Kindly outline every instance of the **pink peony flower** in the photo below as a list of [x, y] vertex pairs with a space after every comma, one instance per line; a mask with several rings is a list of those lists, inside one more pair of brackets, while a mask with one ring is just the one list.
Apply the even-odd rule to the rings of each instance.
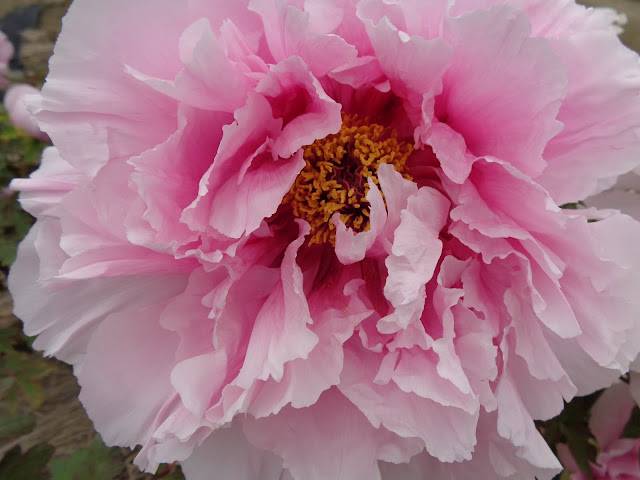
[[567, 0], [432, 0], [238, 0], [234, 1], [76, 0], [67, 15], [41, 96], [30, 102], [40, 127], [56, 146], [45, 151], [42, 166], [30, 179], [13, 181], [25, 208], [39, 219], [19, 249], [9, 280], [16, 311], [38, 348], [73, 365], [82, 389], [81, 399], [97, 429], [109, 444], [143, 446], [136, 463], [150, 471], [160, 462], [180, 460], [189, 480], [464, 479], [472, 478], [551, 479], [561, 466], [534, 426], [534, 420], [555, 417], [569, 398], [609, 385], [639, 353], [640, 223], [620, 213], [558, 208], [596, 193], [640, 164], [640, 68], [637, 57], [617, 39], [617, 16], [608, 10], [587, 9]]
[[49, 137], [39, 129], [34, 117], [27, 109], [25, 101], [29, 95], [39, 95], [39, 90], [32, 86], [27, 84], [17, 84], [12, 86], [6, 91], [3, 102], [12, 123], [24, 130], [34, 137], [43, 141], [48, 141]]
[[[629, 480], [640, 479], [640, 439], [621, 438], [625, 426], [629, 420], [635, 403], [631, 395], [627, 384], [619, 382], [604, 391], [593, 406], [589, 426], [598, 443], [599, 451], [596, 459], [596, 463], [591, 465], [592, 480]], [[564, 465], [572, 474], [570, 478], [574, 480], [588, 480], [587, 476], [581, 472], [567, 445], [558, 445], [558, 453]]]
[[7, 81], [5, 77], [8, 71], [9, 67], [9, 62], [13, 55], [14, 51], [13, 45], [11, 43], [4, 33], [0, 30], [0, 90], [6, 89], [7, 85]]

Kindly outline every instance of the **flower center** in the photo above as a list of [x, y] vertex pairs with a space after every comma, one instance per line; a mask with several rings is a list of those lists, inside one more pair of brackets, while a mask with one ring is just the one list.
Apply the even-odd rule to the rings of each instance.
[[397, 131], [382, 125], [359, 120], [356, 115], [343, 115], [343, 123], [339, 132], [318, 140], [304, 148], [305, 165], [282, 202], [291, 205], [295, 216], [308, 222], [311, 227], [308, 245], [330, 243], [335, 246], [336, 228], [330, 220], [334, 213], [339, 213], [341, 220], [349, 227], [356, 231], [366, 231], [370, 228], [369, 213], [369, 204], [365, 198], [369, 190], [368, 177], [379, 186], [377, 171], [380, 165], [385, 163], [390, 164], [408, 180], [413, 180], [407, 173], [406, 162], [413, 149], [413, 145], [397, 140]]

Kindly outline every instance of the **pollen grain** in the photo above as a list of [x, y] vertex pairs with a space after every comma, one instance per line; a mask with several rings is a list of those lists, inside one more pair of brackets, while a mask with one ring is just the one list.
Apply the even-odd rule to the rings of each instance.
[[389, 127], [359, 119], [356, 115], [343, 115], [343, 122], [340, 131], [318, 140], [304, 148], [305, 165], [282, 202], [291, 206], [295, 216], [308, 222], [311, 227], [308, 245], [329, 243], [335, 245], [336, 228], [330, 219], [337, 213], [343, 223], [357, 232], [366, 231], [370, 228], [369, 217], [369, 204], [366, 198], [369, 188], [368, 179], [379, 185], [377, 174], [379, 166], [385, 163], [390, 164], [408, 180], [413, 179], [408, 175], [406, 163], [413, 150], [413, 145], [397, 140], [397, 132]]

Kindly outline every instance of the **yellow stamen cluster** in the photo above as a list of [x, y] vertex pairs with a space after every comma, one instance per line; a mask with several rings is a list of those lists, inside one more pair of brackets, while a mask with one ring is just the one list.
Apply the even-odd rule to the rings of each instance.
[[311, 227], [308, 245], [328, 243], [335, 245], [335, 228], [330, 218], [337, 212], [344, 224], [356, 231], [365, 231], [369, 229], [369, 204], [366, 199], [369, 187], [367, 178], [371, 178], [378, 185], [377, 172], [379, 165], [386, 163], [390, 164], [407, 179], [411, 179], [406, 170], [406, 162], [413, 149], [412, 145], [397, 140], [397, 132], [382, 125], [359, 120], [357, 115], [343, 115], [343, 123], [339, 132], [318, 140], [304, 149], [305, 166], [295, 181], [283, 202], [291, 205], [294, 215], [308, 222]]

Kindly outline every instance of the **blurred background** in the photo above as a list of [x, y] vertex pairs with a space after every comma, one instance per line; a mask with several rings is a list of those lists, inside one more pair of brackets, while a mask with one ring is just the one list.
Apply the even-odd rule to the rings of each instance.
[[[131, 463], [136, 454], [127, 449], [107, 448], [97, 435], [77, 399], [79, 389], [69, 366], [51, 359], [44, 359], [30, 348], [32, 340], [21, 334], [20, 322], [12, 315], [12, 304], [6, 288], [6, 274], [15, 257], [16, 246], [32, 224], [31, 217], [20, 210], [15, 196], [6, 188], [12, 178], [26, 176], [37, 167], [41, 152], [48, 144], [34, 138], [25, 131], [11, 124], [6, 110], [0, 106], [0, 480], [128, 480], [157, 479], [176, 480], [184, 478], [177, 465], [162, 465], [154, 475], [143, 474]], [[46, 78], [48, 61], [70, 0], [0, 0], [0, 30], [6, 34], [15, 49], [7, 76], [10, 84], [26, 83], [39, 88]], [[539, 428], [550, 444], [567, 442], [580, 463], [594, 458], [595, 447], [586, 424], [589, 409], [597, 395], [573, 401], [558, 419], [538, 424]], [[640, 52], [640, 0], [584, 0], [585, 4], [592, 6], [609, 6], [627, 15], [628, 21], [621, 39], [632, 49]], [[570, 478], [567, 472], [560, 479]]]

